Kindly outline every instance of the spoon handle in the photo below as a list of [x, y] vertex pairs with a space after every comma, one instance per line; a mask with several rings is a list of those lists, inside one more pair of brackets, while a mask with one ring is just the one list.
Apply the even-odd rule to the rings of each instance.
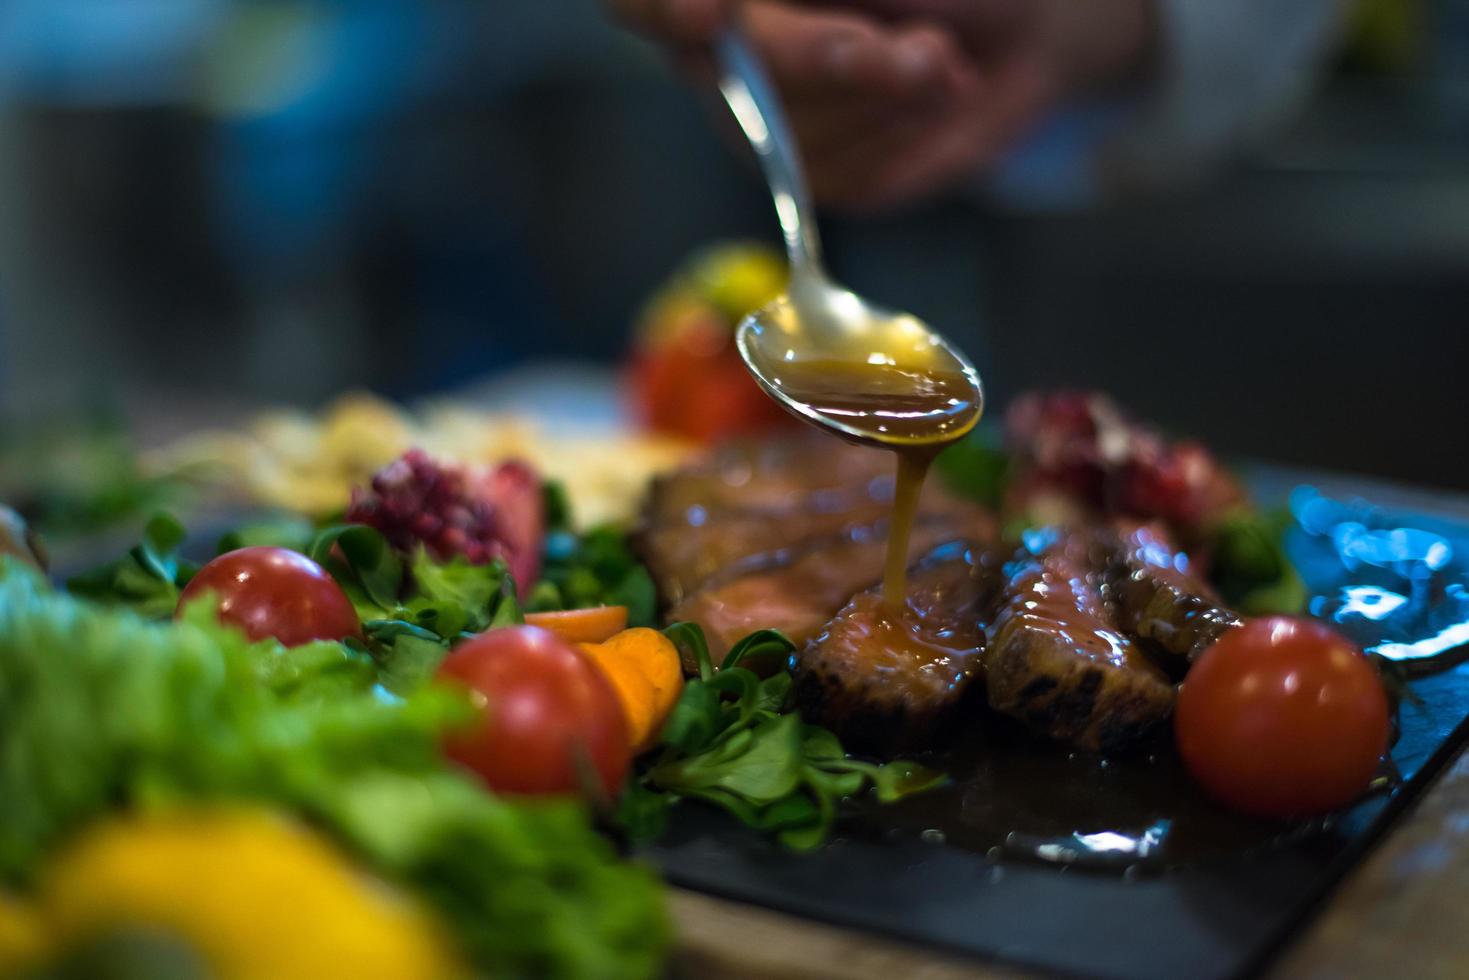
[[790, 260], [793, 278], [811, 276], [824, 279], [821, 266], [821, 247], [810, 195], [797, 147], [778, 96], [759, 59], [737, 27], [731, 26], [716, 40], [715, 51], [721, 72], [719, 87], [725, 101], [757, 154], [771, 191]]

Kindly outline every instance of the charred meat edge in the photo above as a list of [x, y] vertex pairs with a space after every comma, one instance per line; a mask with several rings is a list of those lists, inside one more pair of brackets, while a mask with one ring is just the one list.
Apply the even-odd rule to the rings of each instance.
[[890, 632], [880, 624], [886, 613], [879, 588], [859, 593], [832, 619], [823, 632], [799, 653], [795, 666], [795, 701], [804, 718], [833, 729], [850, 749], [884, 755], [930, 748], [954, 728], [975, 693], [985, 635], [981, 622], [996, 582], [992, 567], [995, 561], [972, 542], [951, 542], [935, 548], [909, 569], [909, 613], [901, 627], [916, 639], [895, 648], [886, 645]]
[[1223, 605], [1209, 585], [1191, 571], [1188, 556], [1174, 546], [1166, 531], [1154, 524], [1126, 523], [1115, 526], [1105, 587], [1119, 629], [1134, 636], [1175, 676], [1181, 676], [1198, 656], [1224, 633], [1243, 622], [1239, 614]]
[[983, 658], [987, 699], [991, 707], [1050, 737], [1088, 751], [1107, 751], [1130, 743], [1170, 715], [1175, 691], [1161, 670], [1126, 636], [1110, 623], [1099, 583], [1104, 569], [1087, 535], [1063, 534], [1036, 554], [1024, 549], [1007, 568], [1004, 590]]

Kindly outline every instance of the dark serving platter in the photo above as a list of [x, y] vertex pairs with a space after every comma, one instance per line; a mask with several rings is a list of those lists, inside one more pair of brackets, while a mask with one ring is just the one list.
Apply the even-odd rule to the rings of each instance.
[[[924, 810], [864, 808], [838, 827], [839, 837], [815, 853], [793, 854], [708, 809], [690, 805], [678, 811], [668, 836], [641, 853], [677, 885], [789, 913], [980, 958], [1068, 976], [1229, 978], [1255, 972], [1294, 935], [1341, 878], [1369, 851], [1469, 738], [1469, 620], [1469, 506], [1458, 500], [1342, 482], [1317, 490], [1289, 471], [1261, 470], [1251, 475], [1257, 499], [1269, 506], [1289, 498], [1293, 519], [1286, 546], [1310, 590], [1313, 613], [1332, 621], [1367, 647], [1399, 661], [1415, 699], [1403, 700], [1391, 755], [1394, 777], [1383, 790], [1312, 826], [1262, 833], [1246, 825], [1223, 845], [1176, 862], [1145, 860], [1151, 826], [1176, 815], [1166, 803], [1136, 794], [1124, 778], [1102, 774], [1070, 792], [1094, 795], [1107, 820], [1089, 827], [1085, 816], [1047, 852], [1054, 863], [1013, 857], [1006, 847], [963, 846], [963, 793], [1006, 787], [1005, 780], [976, 783], [981, 775], [957, 775], [947, 834], [923, 825]], [[1085, 840], [1113, 827], [1119, 813], [1132, 821], [1128, 834], [1105, 835], [1120, 857], [1109, 870], [1068, 864], [1067, 841]]]

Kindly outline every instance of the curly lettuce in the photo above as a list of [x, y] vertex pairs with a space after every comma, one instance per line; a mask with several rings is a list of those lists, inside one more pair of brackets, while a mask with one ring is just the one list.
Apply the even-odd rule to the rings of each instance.
[[158, 808], [187, 801], [246, 800], [282, 806], [325, 828], [383, 874], [413, 886], [451, 926], [476, 967], [498, 977], [632, 977], [656, 974], [669, 936], [656, 880], [647, 870], [619, 861], [576, 802], [526, 803], [498, 799], [440, 760], [438, 735], [470, 710], [460, 697], [429, 688], [400, 699], [380, 689], [371, 660], [341, 643], [318, 643], [287, 650], [274, 641], [254, 643], [199, 614], [179, 623], [152, 623], [127, 610], [104, 608], [53, 592], [32, 569], [0, 556], [0, 883], [24, 887], [47, 851], [91, 819], [118, 808]]

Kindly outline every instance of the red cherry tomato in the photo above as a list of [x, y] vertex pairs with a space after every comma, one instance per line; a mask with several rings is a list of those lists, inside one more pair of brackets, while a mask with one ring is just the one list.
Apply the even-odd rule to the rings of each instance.
[[675, 336], [634, 352], [629, 367], [629, 384], [635, 411], [641, 422], [651, 430], [708, 444], [739, 435], [759, 433], [790, 423], [790, 417], [761, 389], [745, 367], [732, 340], [731, 331], [716, 322], [695, 321], [679, 330]]
[[1263, 815], [1287, 817], [1320, 813], [1345, 804], [1361, 794], [1375, 774], [1389, 735], [1389, 706], [1378, 674], [1358, 648], [1321, 623], [1287, 617], [1255, 619], [1221, 637], [1192, 667], [1180, 689], [1175, 712], [1175, 734], [1180, 754], [1192, 774], [1216, 797], [1234, 808]]
[[296, 646], [314, 640], [338, 640], [360, 634], [360, 620], [345, 593], [322, 567], [305, 556], [288, 549], [258, 546], [231, 551], [205, 564], [182, 591], [178, 611], [206, 592], [214, 594], [220, 621], [240, 627], [252, 641], [272, 636], [287, 646]]
[[491, 630], [458, 646], [444, 659], [437, 676], [461, 683], [481, 698], [485, 717], [472, 728], [451, 735], [445, 744], [448, 756], [477, 773], [492, 790], [528, 795], [578, 793], [584, 788], [586, 775], [594, 773], [608, 797], [616, 795], [628, 770], [630, 755], [628, 728], [617, 694], [599, 668], [583, 652], [546, 630], [528, 625]]

